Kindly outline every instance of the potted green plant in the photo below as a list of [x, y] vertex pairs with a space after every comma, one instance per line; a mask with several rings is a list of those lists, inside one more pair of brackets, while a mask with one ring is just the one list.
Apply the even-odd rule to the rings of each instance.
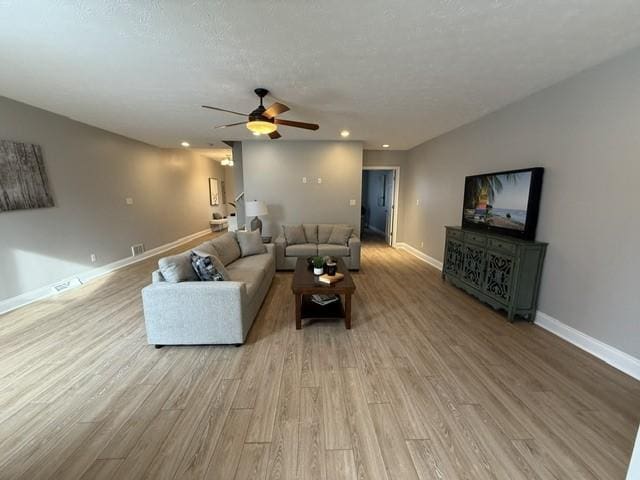
[[314, 256], [312, 260], [313, 267], [314, 267], [313, 271], [314, 275], [322, 275], [324, 272], [324, 258], [320, 256]]

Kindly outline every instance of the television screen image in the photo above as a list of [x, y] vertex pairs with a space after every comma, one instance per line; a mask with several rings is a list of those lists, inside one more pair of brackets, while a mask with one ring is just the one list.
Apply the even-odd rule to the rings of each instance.
[[489, 229], [531, 240], [535, 234], [543, 168], [537, 168], [531, 169], [503, 172], [466, 177], [463, 211], [463, 226]]

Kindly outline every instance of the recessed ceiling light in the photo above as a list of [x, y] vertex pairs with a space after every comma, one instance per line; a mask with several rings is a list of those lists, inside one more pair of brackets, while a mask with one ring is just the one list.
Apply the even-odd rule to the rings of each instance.
[[252, 132], [254, 136], [260, 136], [261, 134], [262, 133], [256, 132]]
[[388, 144], [383, 144], [382, 147], [384, 148], [388, 148], [391, 146]]
[[190, 143], [185, 141], [183, 141], [182, 143], [181, 141], [181, 146], [186, 147], [190, 147]]
[[348, 130], [342, 130], [340, 133], [340, 135], [344, 138], [349, 137], [350, 133]]

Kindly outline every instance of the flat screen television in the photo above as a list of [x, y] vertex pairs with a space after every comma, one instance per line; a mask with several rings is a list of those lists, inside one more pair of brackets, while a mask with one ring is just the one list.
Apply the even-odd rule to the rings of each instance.
[[501, 234], [513, 236], [526, 240], [534, 240], [538, 217], [539, 206], [544, 168], [543, 167], [525, 169], [469, 176], [465, 178], [465, 185], [462, 224], [463, 228], [482, 229]]

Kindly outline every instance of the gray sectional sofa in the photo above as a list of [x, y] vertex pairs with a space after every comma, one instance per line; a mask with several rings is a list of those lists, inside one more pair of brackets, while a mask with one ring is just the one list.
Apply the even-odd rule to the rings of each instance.
[[[172, 265], [184, 265], [184, 272], [180, 272], [186, 281], [168, 281], [159, 269], [152, 273], [152, 284], [142, 289], [142, 296], [148, 343], [158, 346], [188, 344], [243, 344], [275, 275], [275, 245], [266, 243], [264, 253], [241, 257], [239, 246], [234, 233], [228, 232], [192, 250], [216, 255], [224, 265], [230, 281], [199, 281], [189, 275], [190, 250], [173, 257]], [[168, 276], [174, 277], [175, 271], [164, 269]], [[163, 265], [163, 258], [158, 264]]]
[[349, 270], [360, 270], [361, 243], [359, 238], [353, 231], [343, 242], [333, 243], [332, 235], [335, 227], [351, 229], [351, 226], [340, 224], [302, 224], [303, 235], [299, 235], [293, 242], [291, 238], [287, 239], [286, 231], [287, 227], [295, 227], [299, 225], [283, 225], [283, 233], [275, 240], [276, 258], [276, 270], [294, 270], [297, 259], [301, 257], [306, 258], [312, 256], [326, 256], [341, 257]]

